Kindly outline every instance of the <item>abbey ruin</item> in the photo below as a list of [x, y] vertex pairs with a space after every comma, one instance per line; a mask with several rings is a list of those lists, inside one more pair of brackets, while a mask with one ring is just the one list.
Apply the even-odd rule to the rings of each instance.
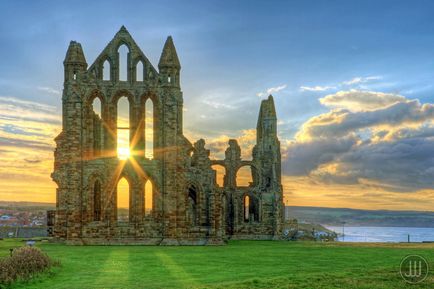
[[[56, 138], [55, 162], [52, 178], [57, 185], [56, 206], [53, 234], [56, 239], [71, 244], [131, 244], [190, 245], [221, 244], [227, 239], [276, 239], [280, 238], [283, 219], [283, 200], [281, 180], [280, 144], [277, 135], [277, 120], [272, 95], [261, 103], [257, 125], [257, 141], [250, 160], [241, 160], [241, 149], [236, 140], [230, 140], [223, 160], [212, 159], [203, 139], [198, 140], [193, 145], [183, 134], [183, 96], [180, 85], [180, 73], [181, 67], [172, 38], [167, 38], [156, 70], [123, 26], [89, 68], [80, 43], [71, 40], [64, 62], [63, 119], [62, 131]], [[126, 180], [129, 190], [125, 197], [128, 201], [127, 215], [122, 216], [119, 209], [118, 182]], [[247, 185], [237, 185], [239, 169], [247, 167], [251, 170], [252, 181]], [[129, 117], [120, 123], [118, 104], [124, 98], [129, 104]], [[146, 106], [152, 103], [152, 137], [148, 137]], [[223, 183], [218, 185], [216, 167], [220, 166], [224, 171]], [[126, 61], [120, 62], [119, 50], [122, 46], [128, 50]], [[127, 135], [127, 148], [122, 152], [119, 135]], [[93, 103], [98, 99], [101, 106], [100, 111], [96, 112]], [[124, 68], [126, 72], [126, 79], [120, 79], [120, 72]], [[145, 153], [153, 144], [151, 154]], [[146, 196], [147, 189], [151, 195]]]

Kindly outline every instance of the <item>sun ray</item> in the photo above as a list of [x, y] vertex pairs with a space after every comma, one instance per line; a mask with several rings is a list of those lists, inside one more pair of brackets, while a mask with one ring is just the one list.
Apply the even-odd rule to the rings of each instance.
[[134, 158], [130, 158], [129, 160], [134, 170], [138, 175], [140, 178], [145, 179], [149, 179], [149, 177], [140, 165]]
[[108, 196], [104, 205], [104, 213], [106, 210], [110, 205], [111, 200], [116, 187], [117, 187], [117, 182], [118, 182], [120, 178], [124, 167], [126, 163], [126, 161], [120, 161], [115, 169], [115, 170], [111, 180], [108, 183], [107, 188]]

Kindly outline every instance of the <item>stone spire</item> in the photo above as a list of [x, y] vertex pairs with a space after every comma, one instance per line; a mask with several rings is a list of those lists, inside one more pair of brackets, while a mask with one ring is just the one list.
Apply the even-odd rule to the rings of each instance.
[[267, 101], [268, 103], [268, 109], [267, 114], [268, 112], [268, 117], [277, 119], [276, 114], [275, 105], [274, 103], [274, 99], [272, 95], [270, 94], [268, 97]]
[[68, 48], [65, 58], [64, 62], [65, 82], [75, 80], [73, 81], [77, 80], [79, 74], [86, 71], [87, 67], [86, 59], [85, 58], [81, 44], [75, 41], [71, 41]]
[[[259, 163], [258, 168], [259, 166], [262, 173], [260, 184], [266, 188], [277, 192], [281, 192], [281, 166], [280, 143], [277, 136], [277, 120], [274, 102], [272, 95], [270, 95], [267, 99], [262, 101], [259, 114], [257, 126], [257, 143], [253, 150], [253, 157], [254, 161]], [[282, 199], [281, 195], [279, 195], [279, 207]]]
[[180, 71], [181, 67], [173, 41], [171, 36], [169, 36], [166, 41], [158, 64], [159, 71], [161, 83], [166, 87], [175, 88], [180, 89]]
[[71, 41], [68, 48], [64, 62], [64, 65], [71, 64], [78, 64], [87, 66], [86, 60], [83, 52], [81, 44], [75, 41]]
[[268, 99], [262, 101], [259, 114], [257, 125], [257, 139], [258, 143], [265, 137], [270, 137], [272, 138], [277, 137], [277, 119], [274, 102], [273, 96], [269, 95]]
[[174, 68], [179, 69], [181, 68], [180, 64], [174, 44], [171, 36], [168, 36], [167, 40], [166, 41], [158, 64], [159, 70], [161, 70], [165, 68]]

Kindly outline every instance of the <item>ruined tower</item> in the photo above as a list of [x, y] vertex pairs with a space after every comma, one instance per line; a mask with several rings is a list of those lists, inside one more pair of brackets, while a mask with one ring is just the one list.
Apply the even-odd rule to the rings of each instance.
[[[280, 164], [280, 144], [277, 137], [277, 120], [272, 96], [262, 102], [257, 125], [257, 143], [253, 151], [253, 160], [242, 160], [240, 147], [236, 140], [230, 140], [223, 160], [212, 160], [203, 140], [199, 140], [193, 144], [183, 136], [183, 96], [180, 83], [181, 67], [172, 37], [167, 38], [156, 70], [135, 42], [125, 27], [122, 27], [89, 68], [80, 43], [71, 40], [64, 62], [64, 87], [62, 99], [63, 131], [56, 138], [55, 162], [52, 177], [57, 185], [57, 200], [53, 235], [59, 240], [74, 244], [219, 244], [228, 238], [251, 239], [271, 239], [280, 237], [283, 207]], [[237, 174], [240, 168], [248, 166], [251, 170], [252, 182], [244, 186], [237, 185]], [[128, 188], [126, 213], [120, 209], [119, 183], [125, 180]], [[221, 165], [225, 170], [224, 184], [218, 186], [216, 172], [211, 166]], [[127, 116], [122, 116], [121, 101], [128, 103]], [[127, 49], [126, 57], [121, 60], [121, 49]], [[99, 110], [95, 108], [95, 101], [101, 105]]]

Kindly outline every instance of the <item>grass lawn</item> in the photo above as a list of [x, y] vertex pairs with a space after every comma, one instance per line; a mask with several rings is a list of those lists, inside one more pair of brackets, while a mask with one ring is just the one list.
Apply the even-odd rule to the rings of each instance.
[[[62, 266], [54, 269], [49, 273], [40, 276], [27, 283], [16, 283], [13, 288], [137, 288], [328, 288], [388, 288], [434, 288], [434, 244], [365, 244], [263, 241], [232, 241], [226, 246], [188, 247], [123, 246], [67, 246], [59, 244], [43, 243], [38, 242], [38, 246], [53, 258], [61, 260]], [[401, 278], [398, 271], [401, 259], [408, 254], [419, 254], [426, 258], [430, 264], [431, 272], [427, 279], [420, 285], [408, 285]], [[4, 239], [0, 243], [0, 257], [9, 254], [9, 248], [20, 246], [24, 243], [17, 240]]]

